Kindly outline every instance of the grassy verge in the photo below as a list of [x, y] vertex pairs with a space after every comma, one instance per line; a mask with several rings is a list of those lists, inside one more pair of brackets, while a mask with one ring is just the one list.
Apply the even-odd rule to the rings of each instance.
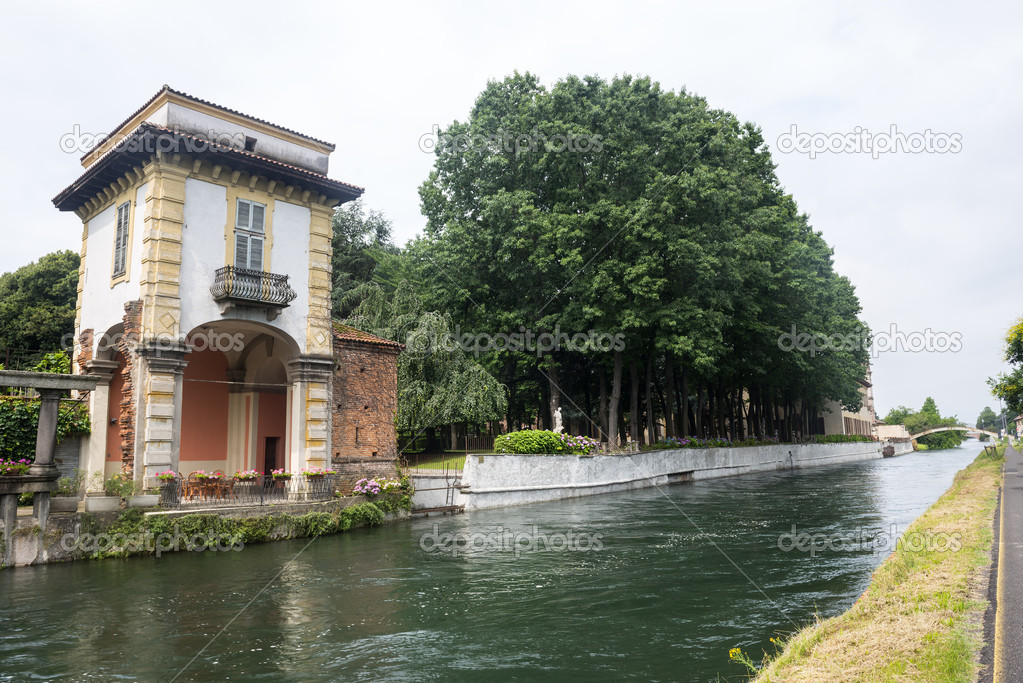
[[463, 451], [462, 453], [455, 453], [433, 454], [420, 456], [414, 455], [405, 455], [409, 470], [434, 469], [463, 469], [465, 461], [466, 455]]
[[975, 680], [982, 643], [981, 623], [986, 603], [983, 593], [993, 539], [992, 523], [998, 495], [1005, 449], [1002, 445], [996, 458], [983, 453], [957, 476], [948, 491], [908, 528], [896, 550], [874, 573], [870, 587], [847, 613], [809, 626], [788, 639], [778, 655], [764, 663], [755, 681], [883, 680], [966, 681]]

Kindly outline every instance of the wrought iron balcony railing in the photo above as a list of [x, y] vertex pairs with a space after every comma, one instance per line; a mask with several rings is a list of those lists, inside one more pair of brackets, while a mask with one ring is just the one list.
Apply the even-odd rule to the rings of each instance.
[[222, 304], [239, 303], [277, 309], [286, 307], [297, 297], [296, 293], [290, 286], [288, 276], [230, 266], [217, 269], [214, 281], [210, 288], [214, 300]]

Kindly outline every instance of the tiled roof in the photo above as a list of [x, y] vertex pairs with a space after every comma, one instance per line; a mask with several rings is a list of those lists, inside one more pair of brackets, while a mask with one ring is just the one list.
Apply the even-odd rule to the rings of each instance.
[[[212, 107], [250, 120], [254, 122], [273, 127], [283, 131], [329, 147], [332, 152], [335, 148], [334, 144], [298, 132], [259, 118], [248, 115], [242, 112], [219, 105], [210, 101], [195, 97], [174, 89], [165, 83], [161, 89], [150, 98], [146, 102], [112, 130], [108, 137], [112, 138], [119, 130], [137, 116], [165, 92], [169, 92], [192, 101]], [[92, 151], [92, 149], [80, 158], [84, 160]]]
[[338, 340], [360, 342], [390, 347], [396, 349], [400, 349], [404, 346], [397, 341], [388, 340], [358, 329], [335, 321], [333, 323], [334, 335]]
[[228, 166], [234, 165], [254, 175], [277, 176], [298, 183], [302, 181], [326, 195], [347, 201], [358, 197], [364, 192], [364, 188], [332, 179], [326, 175], [243, 150], [220, 144], [203, 137], [194, 136], [150, 123], [143, 123], [137, 130], [127, 136], [90, 166], [87, 171], [52, 200], [60, 210], [75, 210], [87, 199], [134, 166], [145, 162], [156, 147], [165, 152], [189, 154], [198, 156], [222, 155]]

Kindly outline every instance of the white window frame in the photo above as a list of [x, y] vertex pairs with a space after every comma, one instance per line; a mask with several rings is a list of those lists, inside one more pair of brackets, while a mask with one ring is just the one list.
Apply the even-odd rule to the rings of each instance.
[[116, 210], [115, 221], [114, 250], [112, 268], [112, 278], [117, 278], [126, 275], [127, 270], [131, 201], [129, 200], [119, 205]]
[[263, 271], [264, 255], [266, 205], [254, 201], [238, 198], [236, 206], [234, 267], [258, 271]]

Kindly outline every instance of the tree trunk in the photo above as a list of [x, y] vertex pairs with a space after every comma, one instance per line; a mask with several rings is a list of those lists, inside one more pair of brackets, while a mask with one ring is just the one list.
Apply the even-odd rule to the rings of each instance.
[[653, 357], [652, 352], [647, 356], [646, 373], [646, 388], [645, 392], [646, 404], [646, 436], [649, 443], [657, 443], [657, 437], [655, 427], [652, 395], [653, 375]]
[[664, 353], [665, 371], [665, 389], [664, 393], [665, 399], [664, 411], [666, 433], [668, 437], [673, 437], [677, 436], [674, 421], [674, 397], [675, 387], [673, 369], [670, 353]]
[[689, 384], [688, 371], [687, 367], [683, 365], [681, 369], [681, 382], [680, 405], [681, 420], [680, 431], [680, 436], [687, 437], [691, 434], [689, 415]]
[[592, 438], [594, 437], [594, 432], [593, 421], [590, 416], [593, 415], [592, 406], [591, 383], [588, 378], [584, 384], [585, 386], [585, 406], [584, 411], [585, 429], [585, 433]]
[[612, 447], [616, 447], [620, 445], [619, 434], [619, 411], [621, 394], [622, 372], [623, 361], [621, 351], [615, 350], [614, 357], [612, 387], [608, 411], [608, 439], [609, 443]]
[[714, 384], [708, 384], [707, 389], [707, 436], [712, 437], [717, 437], [716, 412], [716, 393]]
[[721, 426], [720, 433], [721, 437], [728, 439], [728, 431], [725, 427], [724, 416], [724, 411], [727, 406], [727, 396], [724, 392], [724, 385], [719, 380], [717, 383], [717, 392], [714, 393], [717, 397], [717, 416], [718, 422]]
[[639, 441], [640, 428], [639, 415], [639, 386], [640, 382], [639, 377], [638, 366], [635, 357], [630, 357], [630, 377], [631, 385], [629, 415], [629, 428], [630, 440], [635, 441]]
[[707, 434], [706, 422], [704, 416], [704, 404], [705, 400], [704, 393], [704, 388], [702, 383], [698, 385], [697, 392], [697, 398], [696, 427], [699, 437], [704, 438]]
[[597, 369], [599, 384], [599, 412], [600, 428], [598, 436], [598, 440], [603, 441], [607, 436], [609, 432], [608, 425], [608, 391], [606, 379], [606, 375], [602, 367], [598, 365]]
[[547, 364], [547, 372], [549, 383], [549, 403], [550, 421], [551, 429], [554, 429], [556, 424], [555, 415], [560, 407], [560, 392], [557, 367], [553, 353], [546, 356]]

